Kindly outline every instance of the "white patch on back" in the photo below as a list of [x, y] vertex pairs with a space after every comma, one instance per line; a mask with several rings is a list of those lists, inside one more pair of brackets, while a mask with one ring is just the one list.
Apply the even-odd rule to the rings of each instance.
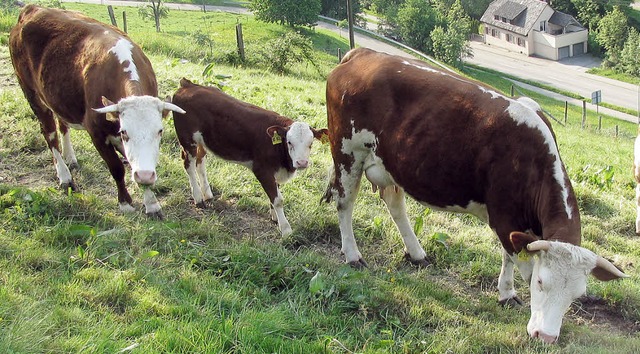
[[443, 75], [464, 83], [475, 86], [485, 93], [489, 93], [492, 97], [492, 99], [503, 97], [503, 95], [495, 91], [486, 89], [486, 88], [476, 84], [476, 83], [469, 81], [457, 76], [446, 73], [428, 66], [423, 66], [415, 64], [405, 60], [401, 64], [412, 66], [421, 70], [427, 71], [433, 73]]
[[550, 129], [538, 115], [535, 111], [540, 110], [540, 106], [534, 101], [528, 98], [524, 97], [517, 100], [508, 99], [510, 103], [506, 110], [514, 121], [519, 125], [524, 124], [529, 127], [538, 130], [542, 135], [549, 150], [549, 154], [555, 157], [553, 172], [554, 177], [560, 186], [567, 216], [571, 220], [573, 211], [568, 201], [569, 191], [565, 183], [565, 177], [558, 149]]
[[129, 62], [128, 66], [124, 68], [124, 72], [128, 72], [130, 75], [130, 80], [135, 81], [139, 81], [139, 76], [137, 72], [137, 68], [133, 60], [132, 52], [133, 44], [129, 41], [121, 37], [116, 43], [108, 52], [114, 53], [120, 63], [124, 64], [125, 60]]

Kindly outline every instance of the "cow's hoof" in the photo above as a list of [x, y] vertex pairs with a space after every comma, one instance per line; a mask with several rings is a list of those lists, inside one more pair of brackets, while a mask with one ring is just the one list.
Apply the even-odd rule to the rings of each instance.
[[68, 167], [70, 171], [79, 170], [79, 164], [77, 162], [73, 162], [69, 164]]
[[356, 261], [348, 262], [349, 266], [356, 269], [361, 269], [368, 268], [368, 264], [364, 261], [365, 260], [361, 258]]
[[207, 208], [206, 203], [205, 201], [201, 201], [203, 202], [196, 203], [196, 208], [201, 209], [205, 209]]
[[71, 181], [71, 182], [62, 183], [60, 184], [60, 188], [63, 192], [64, 193], [68, 193], [69, 189], [73, 192], [79, 192], [79, 190], [75, 182]]
[[523, 307], [524, 303], [518, 296], [514, 296], [514, 297], [498, 301], [500, 305], [504, 307], [511, 308], [516, 308]]
[[425, 268], [431, 264], [432, 263], [428, 261], [426, 257], [422, 259], [418, 260], [416, 260], [412, 259], [410, 255], [407, 253], [405, 253], [404, 256], [405, 260], [406, 260], [411, 263], [411, 264], [420, 268]]
[[164, 220], [164, 216], [161, 210], [160, 211], [148, 213], [146, 213], [147, 217], [151, 219], [156, 220], [162, 221]]

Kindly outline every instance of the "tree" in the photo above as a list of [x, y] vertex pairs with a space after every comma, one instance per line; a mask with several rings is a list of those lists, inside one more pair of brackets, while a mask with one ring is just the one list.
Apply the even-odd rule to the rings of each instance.
[[600, 20], [597, 33], [596, 38], [599, 43], [606, 51], [606, 56], [609, 63], [615, 65], [618, 61], [620, 53], [627, 39], [628, 28], [626, 15], [617, 6]]
[[636, 77], [640, 78], [640, 33], [634, 28], [630, 28], [628, 36], [620, 55], [620, 60], [619, 69], [627, 74], [636, 76]]
[[[346, 0], [321, 0], [321, 7], [320, 14], [332, 18], [339, 20], [347, 19], [347, 6]], [[359, 13], [361, 8], [360, 0], [351, 0], [351, 4], [353, 11], [354, 15]]]
[[162, 0], [150, 0], [150, 3], [142, 6], [138, 9], [138, 13], [140, 17], [144, 19], [153, 18], [155, 22], [156, 32], [160, 33], [160, 18], [164, 18], [168, 17], [169, 9], [162, 4]]
[[430, 53], [432, 48], [431, 43], [430, 34], [437, 25], [437, 16], [435, 11], [427, 1], [421, 0], [408, 0], [399, 8], [397, 16], [398, 33], [403, 43], [418, 50], [425, 52]]
[[317, 18], [320, 13], [321, 7], [321, 0], [249, 0], [249, 8], [255, 15], [256, 19], [265, 22], [285, 24], [292, 26], [312, 26], [317, 22]]
[[461, 67], [463, 58], [471, 55], [471, 49], [469, 45], [468, 38], [471, 27], [471, 20], [465, 12], [463, 8], [460, 0], [456, 0], [450, 6], [446, 13], [446, 29], [438, 25], [430, 34], [433, 48], [433, 53], [436, 58], [456, 67]]

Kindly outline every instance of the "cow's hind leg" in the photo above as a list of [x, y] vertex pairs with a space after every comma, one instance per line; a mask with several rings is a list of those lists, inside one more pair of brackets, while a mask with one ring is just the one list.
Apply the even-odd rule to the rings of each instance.
[[41, 131], [53, 156], [54, 163], [59, 181], [61, 189], [66, 192], [69, 188], [73, 191], [79, 191], [73, 179], [69, 168], [65, 162], [65, 160], [62, 155], [62, 151], [60, 148], [60, 143], [58, 137], [56, 123], [52, 112], [47, 108], [42, 107], [38, 105], [32, 104], [31, 107], [38, 118], [41, 126]]
[[70, 170], [78, 169], [79, 167], [74, 149], [71, 143], [70, 134], [70, 130], [66, 123], [58, 118], [58, 123], [60, 132], [62, 135], [62, 148], [63, 156]]
[[405, 247], [405, 257], [412, 263], [421, 266], [427, 266], [429, 263], [426, 258], [426, 253], [420, 244], [407, 217], [406, 210], [405, 198], [403, 189], [393, 185], [380, 190], [380, 194], [386, 205], [402, 237]]

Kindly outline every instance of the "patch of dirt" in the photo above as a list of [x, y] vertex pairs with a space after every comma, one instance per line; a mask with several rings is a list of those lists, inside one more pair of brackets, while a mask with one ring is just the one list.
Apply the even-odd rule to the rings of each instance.
[[8, 47], [4, 46], [0, 46], [0, 88], [2, 89], [11, 88], [19, 85], [18, 84], [13, 68], [11, 61], [9, 52]]
[[585, 295], [573, 303], [568, 312], [567, 316], [577, 323], [586, 325], [608, 331], [615, 332], [627, 335], [632, 335], [640, 332], [640, 321], [636, 321], [629, 319], [617, 308], [609, 304], [602, 298], [591, 295]]

